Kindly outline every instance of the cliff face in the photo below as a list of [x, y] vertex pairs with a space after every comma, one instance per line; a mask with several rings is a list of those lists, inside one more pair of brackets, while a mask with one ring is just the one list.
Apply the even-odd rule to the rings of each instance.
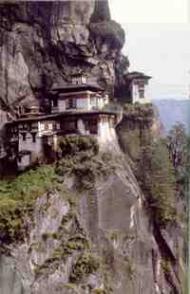
[[124, 159], [122, 154], [118, 154], [115, 163], [117, 162], [117, 168], [103, 181], [98, 177], [92, 190], [80, 192], [72, 188], [72, 179], [66, 179], [64, 183], [68, 189], [63, 192], [53, 191], [38, 198], [35, 204], [32, 218], [26, 220], [27, 230], [24, 240], [18, 244], [10, 244], [8, 248], [10, 256], [2, 254], [0, 264], [0, 292], [10, 294], [77, 293], [115, 293], [119, 294], [128, 293], [155, 293], [156, 274], [153, 269], [152, 251], [158, 252], [158, 248], [150, 231], [148, 219], [145, 214], [142, 207], [142, 196], [129, 165], [123, 165]]
[[81, 1], [79, 6], [77, 1], [43, 2], [38, 1], [26, 2], [13, 2], [6, 1], [0, 4], [0, 78], [1, 85], [0, 94], [2, 108], [14, 113], [14, 106], [24, 99], [28, 99], [34, 97], [45, 100], [46, 96], [46, 91], [54, 84], [68, 80], [71, 73], [79, 69], [83, 72], [87, 73], [92, 80], [101, 83], [109, 89], [112, 90], [115, 78], [114, 63], [124, 42], [124, 32], [118, 24], [111, 20], [107, 1], [96, 1]]
[[[39, 194], [30, 215], [26, 215], [23, 221], [24, 227], [24, 236], [21, 240], [19, 231], [17, 240], [5, 245], [0, 225], [0, 244], [3, 249], [0, 258], [0, 293], [7, 294], [35, 294], [104, 293], [125, 294], [182, 293], [176, 260], [182, 255], [180, 242], [184, 243], [181, 235], [173, 229], [169, 234], [158, 227], [153, 227], [144, 206], [144, 196], [125, 156], [119, 150], [114, 162], [115, 168], [106, 178], [95, 176], [93, 189], [81, 191], [73, 185], [74, 178], [65, 178], [63, 184], [66, 190], [53, 189], [43, 194]], [[115, 80], [118, 84], [122, 79], [122, 72], [128, 68], [128, 60], [122, 57], [120, 51], [124, 41], [124, 33], [118, 24], [111, 20], [107, 1], [92, 1], [79, 1], [41, 2], [5, 2], [0, 4], [0, 77], [1, 125], [5, 122], [8, 116], [14, 116], [16, 106], [24, 99], [30, 99], [34, 97], [45, 102], [47, 90], [54, 84], [68, 81], [72, 72], [80, 70], [88, 74], [89, 78], [99, 83], [112, 92]], [[121, 142], [128, 148], [135, 135], [139, 142], [143, 138], [149, 138], [150, 120], [143, 131], [139, 124], [135, 125], [124, 117], [118, 133]], [[170, 266], [163, 271], [162, 259], [169, 256]], [[124, 148], [125, 152], [131, 156], [130, 150]], [[15, 227], [18, 223], [11, 222]]]
[[[26, 207], [28, 196], [21, 194], [22, 208], [17, 207], [10, 211], [9, 217], [5, 215], [6, 207], [6, 203], [2, 197], [0, 201], [1, 209], [0, 217], [2, 224], [0, 228], [1, 251], [0, 266], [0, 292], [8, 294], [27, 294], [96, 293], [133, 294], [174, 293], [178, 294], [182, 293], [182, 280], [184, 273], [182, 257], [183, 241], [183, 235], [179, 227], [171, 226], [170, 228], [164, 229], [155, 224], [145, 208], [145, 198], [131, 169], [128, 161], [122, 153], [97, 155], [95, 160], [93, 156], [85, 159], [86, 155], [82, 151], [80, 163], [72, 159], [64, 159], [63, 177], [59, 172], [58, 187], [53, 184], [53, 177], [51, 177], [47, 192], [38, 196], [32, 206]], [[32, 190], [31, 198], [38, 188], [30, 183], [31, 173], [26, 179], [19, 182], [18, 189], [27, 193], [26, 188]], [[14, 205], [15, 194], [12, 192], [9, 206]], [[66, 169], [75, 169], [75, 176], [67, 173]], [[33, 184], [39, 182], [36, 178]]]

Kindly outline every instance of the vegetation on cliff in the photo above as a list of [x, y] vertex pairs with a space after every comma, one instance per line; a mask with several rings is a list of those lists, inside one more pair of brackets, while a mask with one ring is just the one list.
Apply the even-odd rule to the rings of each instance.
[[[171, 131], [168, 138], [164, 139], [158, 136], [157, 137], [153, 136], [151, 129], [153, 126], [156, 115], [154, 108], [151, 104], [143, 105], [135, 104], [137, 105], [128, 105], [124, 106], [124, 117], [121, 123], [117, 128], [120, 143], [123, 150], [132, 160], [132, 167], [146, 198], [145, 202], [154, 220], [161, 226], [165, 226], [170, 223], [174, 223], [179, 216], [176, 210], [177, 201], [179, 186], [180, 188], [179, 182], [185, 181], [184, 177], [187, 175], [186, 169], [187, 157], [186, 147], [187, 143], [186, 139], [185, 130], [182, 126], [175, 126]], [[184, 185], [180, 190], [184, 192]], [[176, 168], [176, 162], [178, 162], [178, 167]]]
[[27, 226], [26, 217], [30, 216], [32, 211], [33, 207], [35, 201], [39, 195], [42, 195], [49, 190], [55, 188], [57, 184], [56, 176], [53, 167], [49, 166], [43, 166], [36, 169], [28, 171], [13, 179], [5, 180], [0, 181], [0, 243], [5, 245], [14, 242], [22, 241], [27, 232], [28, 227]]
[[167, 138], [167, 144], [170, 155], [170, 158], [174, 168], [177, 185], [178, 196], [182, 198], [183, 199], [187, 197], [186, 193], [189, 179], [190, 169], [190, 138], [186, 133], [185, 127], [183, 124], [179, 123], [175, 125], [174, 125], [172, 129], [170, 131]]
[[69, 176], [74, 176], [75, 180], [76, 189], [79, 191], [86, 189], [93, 189], [96, 179], [108, 176], [114, 169], [115, 165], [115, 161], [111, 153], [99, 153], [99, 147], [97, 141], [93, 137], [79, 136], [66, 136], [61, 139], [59, 143], [61, 154], [61, 160], [58, 161], [56, 165], [56, 172], [60, 177]]
[[125, 104], [123, 111], [123, 118], [121, 122], [117, 127], [117, 132], [120, 145], [122, 149], [134, 162], [137, 160], [140, 153], [141, 147], [145, 147], [151, 144], [153, 138], [150, 129], [152, 125], [154, 117], [154, 107], [150, 104], [143, 105], [137, 104], [132, 105], [130, 104]]
[[[99, 148], [97, 142], [94, 138], [83, 136], [75, 136], [66, 136], [59, 140], [60, 149], [59, 153], [60, 159], [53, 165], [46, 165], [32, 169], [21, 174], [12, 179], [2, 180], [0, 182], [0, 242], [5, 245], [10, 243], [22, 241], [27, 234], [30, 216], [32, 215], [33, 207], [37, 198], [49, 191], [58, 190], [67, 193], [64, 183], [65, 177], [70, 177], [74, 179], [74, 187], [79, 191], [93, 189], [96, 179], [101, 177], [105, 178], [110, 172], [114, 170], [114, 163], [111, 154], [99, 154]], [[72, 198], [68, 200], [72, 202]]]
[[174, 171], [171, 163], [169, 157], [169, 153], [166, 145], [164, 141], [159, 141], [148, 146], [144, 147], [141, 150], [137, 166], [137, 176], [140, 181], [143, 190], [145, 194], [146, 199], [146, 203], [154, 221], [161, 226], [164, 226], [176, 220], [176, 216], [175, 183]]

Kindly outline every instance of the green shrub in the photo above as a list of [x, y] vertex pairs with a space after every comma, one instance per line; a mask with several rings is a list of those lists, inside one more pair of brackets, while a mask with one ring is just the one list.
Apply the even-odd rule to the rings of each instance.
[[175, 182], [174, 171], [172, 165], [170, 161], [167, 147], [163, 141], [159, 141], [148, 147], [142, 149], [138, 165], [138, 172], [137, 176], [139, 179], [145, 195], [148, 202], [148, 206], [152, 214], [154, 220], [161, 225], [165, 226], [167, 223], [172, 222], [176, 220], [175, 197]]
[[[110, 174], [110, 172], [114, 170], [115, 166], [114, 165], [114, 160], [111, 154], [109, 153], [98, 154], [98, 149], [96, 141], [89, 138], [83, 138], [82, 143], [78, 144], [73, 148], [72, 145], [76, 145], [73, 143], [74, 137], [71, 140], [72, 144], [70, 142], [70, 137], [69, 139], [69, 143], [65, 141], [61, 149], [65, 151], [61, 154], [66, 154], [62, 159], [57, 162], [55, 171], [60, 177], [64, 177], [66, 175], [73, 175], [75, 178], [76, 189], [81, 190], [88, 190], [93, 189], [96, 178], [105, 177]], [[72, 150], [70, 154], [68, 150]]]
[[131, 159], [135, 161], [137, 160], [142, 147], [145, 146], [150, 145], [153, 139], [152, 134], [151, 128], [153, 124], [154, 118], [154, 109], [151, 104], [147, 104], [143, 105], [137, 104], [132, 105], [130, 104], [125, 104], [123, 112], [123, 118], [119, 125], [118, 125], [116, 129], [118, 136], [120, 145], [123, 150]]
[[57, 238], [62, 241], [59, 247], [56, 248], [50, 258], [49, 258], [42, 264], [37, 266], [35, 270], [35, 274], [37, 278], [38, 277], [43, 274], [43, 275], [48, 274], [55, 271], [55, 269], [59, 267], [60, 262], [64, 262], [67, 258], [67, 257], [71, 255], [75, 252], [84, 252], [84, 251], [89, 249], [91, 247], [87, 238], [81, 234], [77, 234], [66, 240], [61, 240], [61, 238]]
[[26, 215], [30, 216], [33, 209], [33, 205], [36, 198], [49, 190], [54, 188], [57, 184], [57, 178], [53, 167], [47, 166], [43, 166], [35, 170], [31, 170], [23, 174], [12, 180], [6, 180], [0, 181], [0, 239], [4, 244], [8, 244], [15, 241], [22, 241], [27, 231], [27, 226], [24, 221]]
[[150, 121], [153, 119], [155, 112], [153, 105], [151, 103], [147, 104], [149, 103], [145, 104], [125, 104], [124, 109], [124, 115], [126, 115], [130, 121], [130, 119], [133, 119], [140, 122], [140, 121], [144, 120], [145, 121]]
[[90, 253], [84, 253], [82, 254], [81, 254], [76, 262], [73, 267], [69, 279], [71, 283], [76, 283], [81, 281], [84, 277], [89, 275], [97, 271], [100, 265], [99, 260], [95, 256]]
[[70, 135], [66, 136], [59, 138], [59, 143], [58, 141], [59, 146], [62, 156], [71, 156], [75, 155], [80, 152], [89, 152], [89, 153], [94, 155], [98, 153], [99, 149], [99, 147], [96, 139], [92, 137], [87, 136], [75, 135]]
[[106, 294], [106, 291], [103, 289], [97, 289], [99, 288], [92, 290], [92, 294]]

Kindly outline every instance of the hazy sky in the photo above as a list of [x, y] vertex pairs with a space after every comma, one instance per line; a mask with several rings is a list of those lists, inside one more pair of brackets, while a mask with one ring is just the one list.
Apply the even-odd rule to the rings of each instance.
[[125, 30], [126, 34], [126, 43], [122, 51], [129, 56], [131, 65], [130, 70], [136, 70], [143, 71], [153, 76], [153, 78], [150, 84], [152, 98], [187, 98], [190, 90], [190, 5], [187, 0], [109, 0], [112, 14], [112, 18], [119, 22]]

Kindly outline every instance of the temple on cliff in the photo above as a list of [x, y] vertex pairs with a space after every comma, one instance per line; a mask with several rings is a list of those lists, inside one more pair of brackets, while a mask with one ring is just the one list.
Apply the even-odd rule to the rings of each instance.
[[[110, 101], [109, 97], [101, 87], [96, 84], [87, 82], [86, 76], [79, 74], [73, 74], [70, 82], [66, 84], [54, 84], [45, 97], [48, 107], [45, 109], [41, 107], [40, 100], [33, 98], [27, 98], [26, 102], [20, 103], [17, 110], [18, 118], [7, 123], [6, 125], [7, 135], [6, 139], [9, 145], [10, 154], [16, 154], [18, 169], [23, 170], [43, 158], [50, 158], [57, 153], [59, 137], [70, 134], [75, 134], [87, 136], [91, 135], [97, 138], [100, 146], [105, 146], [113, 145], [116, 140], [115, 127], [118, 122], [118, 114], [114, 111], [107, 110], [106, 106]], [[131, 99], [130, 103], [149, 103], [145, 90], [150, 77], [138, 72], [133, 72], [126, 75], [127, 86]]]
[[138, 72], [134, 71], [136, 72], [130, 72], [125, 75], [125, 78], [127, 90], [126, 92], [128, 97], [128, 101], [130, 101], [130, 103], [137, 103], [144, 104], [149, 103], [151, 102], [150, 95], [148, 92], [148, 87], [149, 81], [151, 78], [152, 77], [144, 74], [145, 73]]
[[10, 145], [14, 153], [18, 154], [18, 159], [17, 163], [20, 170], [23, 170], [42, 157], [50, 158], [52, 154], [56, 154], [58, 147], [58, 140], [60, 136], [71, 134], [90, 135], [95, 136], [98, 140], [100, 144], [109, 144], [115, 134], [115, 130], [114, 129], [117, 122], [117, 115], [113, 112], [105, 110], [105, 106], [109, 103], [109, 98], [102, 88], [95, 84], [88, 84], [85, 76], [76, 74], [72, 76], [71, 83], [65, 84], [53, 85], [48, 94], [49, 110], [45, 112], [41, 111], [39, 100], [34, 99], [28, 100], [26, 104], [24, 102], [18, 109], [18, 118], [15, 120], [7, 123], [7, 134]]

